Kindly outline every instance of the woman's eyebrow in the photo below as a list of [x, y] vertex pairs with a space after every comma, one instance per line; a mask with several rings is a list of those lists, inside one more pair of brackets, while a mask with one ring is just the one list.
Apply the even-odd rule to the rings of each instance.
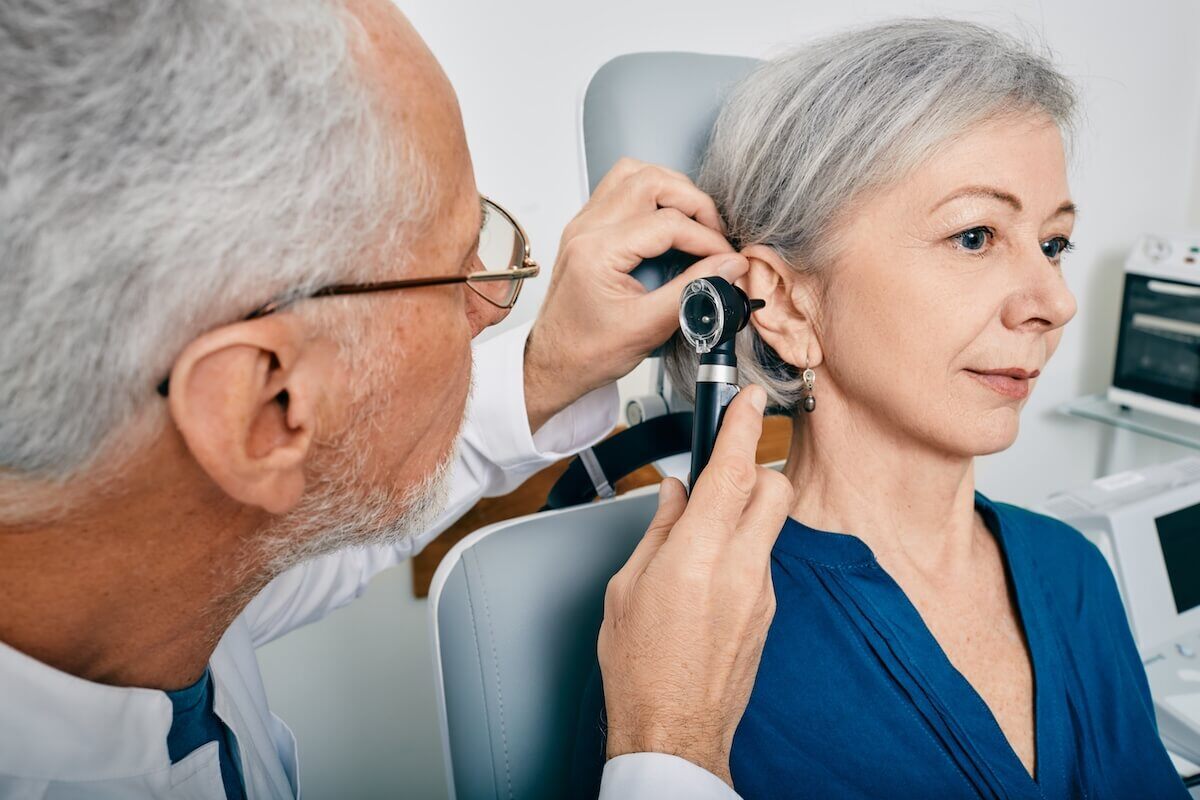
[[966, 197], [984, 197], [999, 200], [1011, 206], [1015, 211], [1020, 212], [1023, 207], [1020, 201], [1015, 195], [993, 187], [983, 186], [967, 186], [953, 192], [934, 205], [930, 210], [931, 212], [954, 200]]
[[[937, 203], [930, 209], [931, 213], [947, 203], [965, 197], [983, 197], [998, 200], [1010, 206], [1017, 212], [1022, 211], [1023, 207], [1019, 199], [1013, 194], [993, 187], [983, 186], [969, 186], [955, 191]], [[1049, 217], [1052, 218], [1065, 214], [1076, 215], [1077, 207], [1072, 201], [1066, 201]]]

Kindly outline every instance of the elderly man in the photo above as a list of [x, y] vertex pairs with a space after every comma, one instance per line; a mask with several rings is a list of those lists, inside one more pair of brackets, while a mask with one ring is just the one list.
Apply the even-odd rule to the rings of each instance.
[[[738, 277], [747, 267], [724, 240], [714, 205], [682, 176], [631, 162], [619, 165], [565, 232], [546, 300], [535, 323], [471, 349], [471, 338], [504, 316], [535, 267], [516, 221], [477, 191], [454, 92], [420, 38], [387, 0], [18, 3], [0, 6], [0, 590], [0, 797], [291, 797], [298, 794], [295, 740], [268, 708], [253, 648], [357, 597], [372, 575], [409, 555], [480, 496], [506, 491], [536, 469], [596, 441], [615, 422], [615, 381], [670, 334], [681, 283], [701, 273]], [[678, 482], [664, 483], [659, 513], [634, 555], [610, 585], [599, 647], [611, 724], [604, 794], [612, 797], [727, 796], [732, 734], [746, 702], [773, 607], [767, 556], [791, 498], [785, 480], [752, 464], [766, 394], [753, 387], [732, 405], [713, 460], [689, 502]], [[639, 261], [670, 246], [706, 257], [679, 281], [648, 294], [626, 275]]]

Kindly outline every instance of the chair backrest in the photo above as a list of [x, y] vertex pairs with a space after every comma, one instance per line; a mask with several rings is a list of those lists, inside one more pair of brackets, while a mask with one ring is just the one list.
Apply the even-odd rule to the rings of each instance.
[[[657, 505], [657, 492], [652, 489], [589, 505], [533, 515], [483, 528], [456, 545], [438, 567], [429, 594], [437, 695], [450, 794], [462, 800], [513, 798], [535, 800], [562, 796], [570, 768], [580, 700], [595, 663], [595, 650], [607, 581], [626, 560], [647, 527]], [[758, 63], [752, 59], [687, 53], [642, 53], [620, 56], [602, 66], [589, 82], [582, 111], [582, 131], [589, 191], [619, 158], [626, 155], [694, 174], [725, 92]]]
[[443, 560], [433, 579], [429, 596], [437, 695], [450, 794], [460, 800], [559, 798], [567, 784], [580, 701], [595, 664], [595, 651], [607, 581], [627, 559], [648, 526], [657, 505], [657, 490], [643, 491], [588, 505], [532, 515], [486, 527], [458, 543]]

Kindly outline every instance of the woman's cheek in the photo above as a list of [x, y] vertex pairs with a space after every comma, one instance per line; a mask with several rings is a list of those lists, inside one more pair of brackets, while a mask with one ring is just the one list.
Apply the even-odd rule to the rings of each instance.
[[1047, 363], [1057, 350], [1062, 337], [1063, 332], [1061, 328], [1046, 334], [1046, 347], [1045, 360]]

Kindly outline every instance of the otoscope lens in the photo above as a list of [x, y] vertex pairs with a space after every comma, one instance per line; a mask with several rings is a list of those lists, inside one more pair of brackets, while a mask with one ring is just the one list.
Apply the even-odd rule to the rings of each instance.
[[712, 297], [702, 293], [693, 295], [684, 301], [682, 316], [686, 330], [695, 339], [702, 340], [707, 339], [716, 333], [721, 318]]
[[682, 295], [679, 313], [679, 322], [684, 338], [695, 348], [697, 353], [706, 353], [713, 348], [721, 337], [725, 322], [725, 315], [720, 296], [710, 280], [698, 279], [688, 284]]

